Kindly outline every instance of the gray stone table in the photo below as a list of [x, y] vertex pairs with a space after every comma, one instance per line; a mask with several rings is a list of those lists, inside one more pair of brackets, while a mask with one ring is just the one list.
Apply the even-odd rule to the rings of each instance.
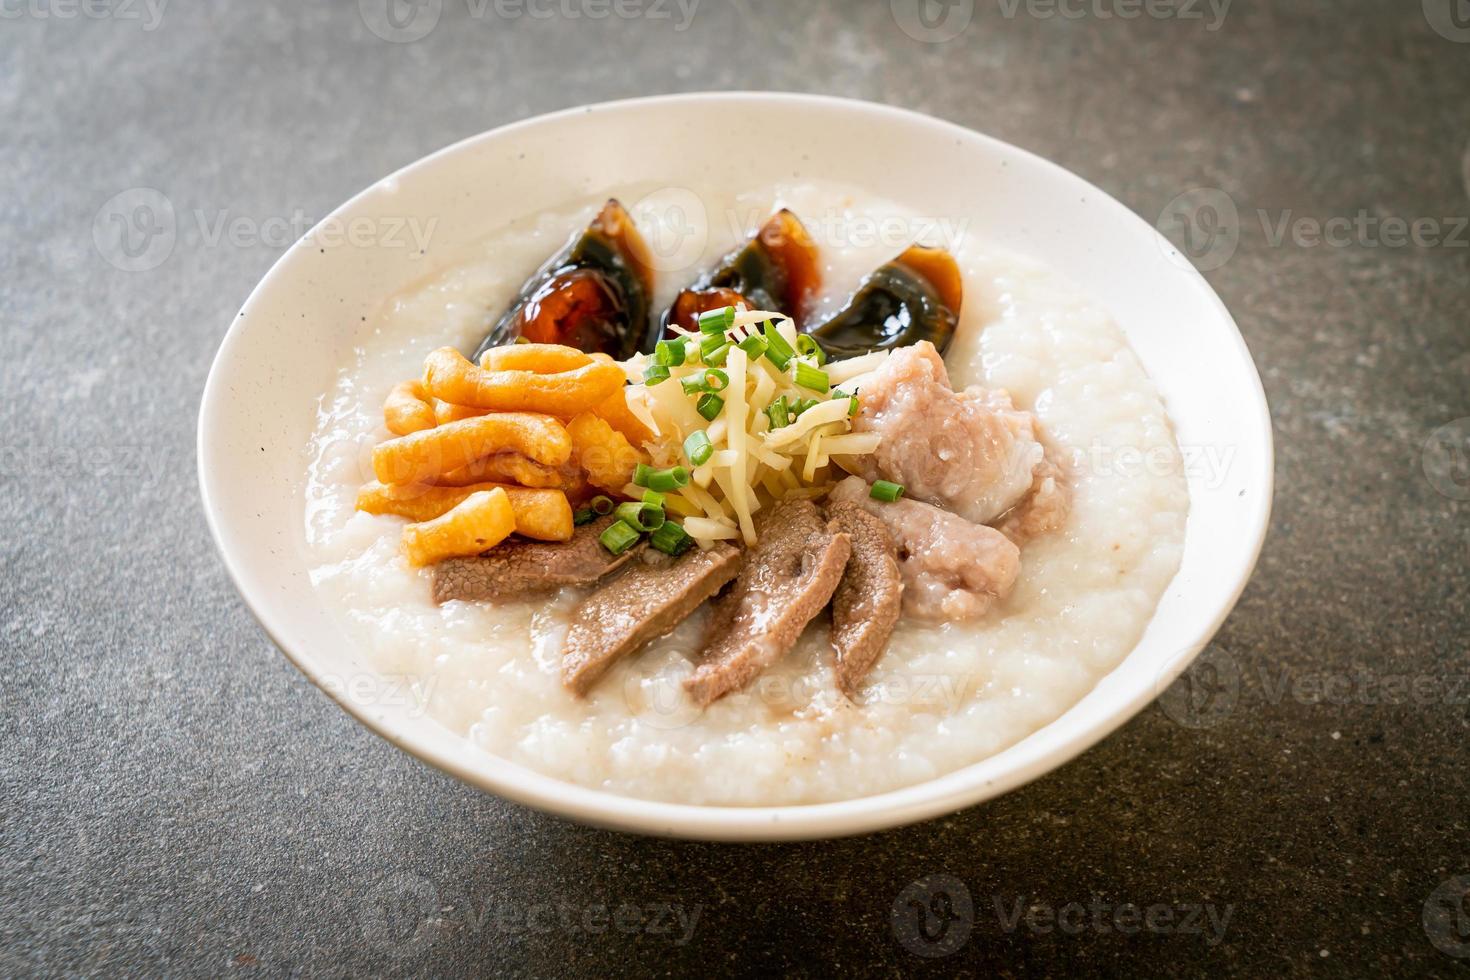
[[[856, 973], [1452, 975], [1470, 970], [1470, 626], [1470, 473], [1463, 450], [1470, 428], [1470, 3], [1447, 0], [936, 0], [819, 4], [754, 0], [424, 0], [419, 17], [384, 18], [384, 1], [4, 0], [0, 7], [0, 368], [5, 463], [0, 474], [0, 975], [175, 975]], [[490, 798], [422, 765], [355, 725], [277, 652], [234, 592], [210, 543], [198, 504], [193, 449], [197, 404], [211, 358], [236, 309], [285, 243], [215, 237], [222, 219], [260, 230], [319, 216], [380, 176], [454, 140], [547, 110], [642, 93], [763, 87], [848, 95], [929, 111], [1031, 149], [1088, 178], [1152, 221], [1183, 191], [1211, 187], [1237, 211], [1224, 236], [1191, 242], [1253, 349], [1274, 411], [1278, 484], [1272, 528], [1258, 572], [1207, 656], [1216, 699], [1149, 710], [1073, 764], [991, 804], [916, 827], [839, 842], [747, 847], [655, 841], [585, 829]], [[146, 271], [99, 253], [92, 229], [112, 197], [133, 187], [166, 195], [179, 220], [175, 247]], [[910, 883], [949, 874], [951, 932], [932, 945], [904, 925]]]

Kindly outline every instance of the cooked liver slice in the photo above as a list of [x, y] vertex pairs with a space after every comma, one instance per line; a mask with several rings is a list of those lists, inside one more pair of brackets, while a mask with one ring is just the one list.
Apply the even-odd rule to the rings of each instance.
[[827, 507], [827, 514], [840, 531], [848, 535], [851, 543], [851, 554], [833, 598], [830, 637], [835, 653], [834, 671], [838, 687], [848, 698], [854, 698], [860, 683], [884, 651], [901, 612], [903, 587], [897, 560], [897, 550], [884, 522], [854, 502], [836, 502]]
[[1020, 553], [1016, 545], [996, 529], [971, 522], [926, 503], [905, 499], [889, 503], [871, 499], [868, 485], [859, 477], [849, 477], [831, 490], [830, 502], [852, 502], [885, 522], [898, 548], [900, 571], [904, 579], [903, 610], [914, 617], [943, 620], [966, 620], [984, 615], [993, 603], [1009, 594], [1019, 573]]
[[629, 561], [643, 548], [641, 542], [616, 557], [600, 545], [599, 536], [615, 518], [607, 516], [577, 528], [568, 542], [543, 542], [511, 538], [481, 556], [450, 559], [431, 566], [432, 600], [441, 604], [450, 600], [509, 600], [553, 591], [564, 586], [591, 585]]
[[609, 667], [651, 640], [670, 631], [739, 574], [744, 552], [721, 542], [708, 550], [693, 549], [677, 559], [649, 549], [622, 574], [600, 587], [574, 610], [562, 663], [562, 681], [575, 695], [584, 696]]
[[717, 602], [706, 637], [703, 659], [684, 686], [702, 707], [744, 686], [792, 647], [809, 621], [826, 606], [838, 584], [850, 553], [850, 539], [826, 521], [814, 504], [807, 500], [784, 500], [773, 505], [757, 524], [758, 540], [733, 588]]

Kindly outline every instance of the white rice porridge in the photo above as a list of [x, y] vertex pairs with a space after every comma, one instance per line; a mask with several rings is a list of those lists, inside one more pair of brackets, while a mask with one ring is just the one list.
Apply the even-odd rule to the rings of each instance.
[[[363, 514], [353, 509], [371, 447], [388, 437], [380, 408], [393, 384], [419, 375], [425, 354], [443, 345], [472, 349], [532, 271], [590, 219], [602, 200], [515, 224], [486, 240], [479, 254], [389, 302], [363, 332], [331, 391], [322, 398], [304, 489], [306, 535], [315, 586], [378, 672], [407, 680], [430, 715], [485, 751], [558, 778], [623, 795], [695, 804], [778, 805], [845, 800], [919, 783], [995, 754], [1061, 716], [1134, 647], [1180, 562], [1189, 500], [1182, 461], [1160, 396], [1114, 323], [1055, 271], [985, 246], [973, 232], [911, 219], [902, 208], [840, 186], [801, 184], [746, 194], [704, 194], [706, 220], [690, 207], [663, 208], [689, 237], [649, 236], [662, 261], [654, 310], [743, 239], [777, 206], [789, 206], [808, 226], [821, 248], [824, 280], [818, 320], [842, 305], [861, 277], [903, 250], [905, 233], [952, 248], [964, 273], [965, 299], [958, 334], [945, 359], [955, 388], [974, 383], [1010, 390], [1018, 407], [1033, 411], [1071, 469], [1072, 513], [1064, 529], [1025, 543], [1016, 589], [979, 622], [933, 626], [902, 620], [855, 705], [838, 693], [832, 680], [825, 614], [813, 622], [795, 649], [747, 688], [699, 711], [679, 686], [699, 649], [707, 609], [613, 668], [584, 701], [563, 688], [558, 670], [566, 620], [578, 594], [504, 605], [430, 601], [429, 572], [409, 567], [398, 550], [404, 518]], [[645, 231], [645, 212], [630, 206]]]

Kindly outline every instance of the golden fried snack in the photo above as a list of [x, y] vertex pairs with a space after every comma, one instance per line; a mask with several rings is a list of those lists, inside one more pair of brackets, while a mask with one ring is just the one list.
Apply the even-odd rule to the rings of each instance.
[[594, 408], [593, 413], [605, 421], [635, 446], [641, 446], [654, 439], [654, 435], [641, 420], [636, 417], [628, 407], [626, 396], [627, 387], [622, 387]]
[[506, 490], [498, 489], [475, 492], [448, 512], [430, 521], [410, 524], [403, 528], [401, 543], [410, 564], [421, 567], [447, 558], [477, 555], [497, 545], [515, 529], [514, 511]]
[[437, 424], [441, 425], [449, 422], [482, 416], [489, 413], [489, 410], [456, 405], [437, 399], [433, 399], [433, 413]]
[[495, 371], [519, 370], [543, 374], [554, 374], [577, 369], [591, 362], [592, 356], [575, 348], [563, 345], [526, 343], [509, 345], [488, 349], [481, 355], [480, 366], [485, 369]]
[[471, 363], [453, 348], [445, 347], [432, 352], [425, 361], [423, 384], [428, 393], [449, 403], [498, 411], [535, 411], [567, 418], [594, 408], [625, 383], [627, 375], [613, 362], [593, 360], [576, 369], [550, 374], [542, 374], [521, 370], [485, 370]]
[[458, 469], [434, 478], [433, 483], [440, 486], [453, 487], [467, 486], [482, 482], [512, 483], [531, 488], [566, 489], [575, 482], [576, 471], [573, 466], [550, 467], [514, 453], [501, 453], [475, 460]]
[[566, 430], [573, 443], [576, 460], [593, 485], [610, 492], [619, 492], [630, 483], [637, 463], [648, 463], [648, 458], [639, 450], [634, 448], [623, 435], [602, 419], [589, 412], [576, 416], [567, 423]]
[[380, 482], [397, 484], [433, 482], [439, 475], [449, 473], [477, 459], [499, 453], [512, 452], [552, 466], [563, 464], [571, 454], [571, 442], [562, 424], [549, 416], [530, 413], [496, 413], [452, 422], [381, 443], [373, 451], [374, 474]]
[[430, 404], [420, 382], [416, 381], [406, 381], [394, 386], [385, 400], [383, 412], [386, 425], [390, 432], [400, 436], [435, 427], [437, 423], [434, 409]]
[[[553, 374], [576, 369], [594, 361], [615, 365], [613, 359], [605, 354], [588, 354], [567, 346], [546, 344], [515, 344], [488, 350], [481, 356], [481, 367], [492, 370], [525, 370], [537, 373]], [[626, 386], [620, 386], [594, 408], [593, 412], [622, 434], [636, 447], [654, 439], [654, 433], [627, 407]], [[435, 411], [439, 424], [483, 413], [487, 410], [455, 405], [435, 399]]]
[[504, 489], [508, 496], [515, 516], [515, 531], [526, 537], [547, 541], [568, 541], [573, 533], [573, 512], [565, 494], [561, 490], [531, 489], [495, 483], [479, 483], [461, 487], [414, 485], [387, 485], [373, 481], [363, 486], [359, 492], [356, 505], [358, 510], [377, 515], [391, 514], [405, 517], [415, 522], [429, 521], [441, 516], [476, 492]]

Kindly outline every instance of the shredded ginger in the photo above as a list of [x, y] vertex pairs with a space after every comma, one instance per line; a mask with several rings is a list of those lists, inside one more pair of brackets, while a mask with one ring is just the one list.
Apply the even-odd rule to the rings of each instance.
[[[633, 384], [629, 389], [629, 406], [658, 437], [649, 448], [659, 465], [683, 465], [691, 471], [689, 484], [666, 496], [665, 507], [682, 518], [685, 531], [703, 548], [719, 540], [743, 539], [747, 545], [757, 542], [753, 515], [780, 498], [823, 496], [834, 483], [833, 457], [869, 454], [878, 447], [879, 434], [851, 432], [861, 383], [886, 360], [886, 351], [827, 365], [810, 340], [799, 341], [794, 322], [782, 313], [737, 310], [725, 335], [724, 363], [706, 365], [700, 355], [701, 345], [714, 334], [677, 330], [671, 344], [683, 344], [683, 363], [667, 366], [668, 378], [646, 375], [658, 360], [652, 355], [638, 355], [623, 364]], [[749, 341], [757, 356], [738, 345], [754, 336], [775, 343], [773, 331], [793, 354], [783, 370], [758, 341]], [[697, 430], [707, 434], [712, 451], [704, 463], [695, 466], [685, 453], [685, 443]], [[707, 419], [697, 408], [703, 395], [716, 395], [720, 409]], [[796, 384], [801, 364], [805, 381], [820, 377], [830, 385], [828, 391]]]

